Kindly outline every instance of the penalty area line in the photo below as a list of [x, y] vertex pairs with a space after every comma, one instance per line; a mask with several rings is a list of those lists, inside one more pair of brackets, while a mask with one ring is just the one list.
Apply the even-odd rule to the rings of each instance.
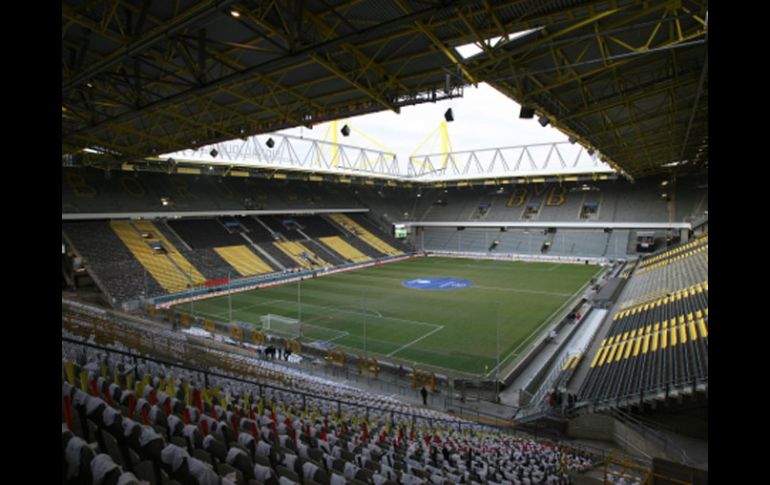
[[392, 352], [386, 355], [387, 357], [391, 357], [397, 353], [407, 348], [439, 331], [445, 327], [442, 325], [424, 335], [406, 344]]

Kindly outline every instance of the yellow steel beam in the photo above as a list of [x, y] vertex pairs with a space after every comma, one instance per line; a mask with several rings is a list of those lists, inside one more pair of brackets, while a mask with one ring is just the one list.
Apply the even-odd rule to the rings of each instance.
[[[415, 24], [416, 27], [453, 63], [458, 66], [468, 80], [469, 79], [474, 86], [478, 86], [478, 81], [474, 75], [466, 68], [444, 44], [441, 40], [437, 38], [430, 28], [421, 21], [417, 20]], [[395, 0], [395, 2], [401, 9], [404, 13], [408, 14], [412, 13], [411, 8], [406, 4], [404, 0]]]
[[616, 96], [619, 100], [606, 104], [598, 103], [589, 109], [575, 112], [560, 119], [562, 122], [597, 113], [612, 108], [621, 106], [629, 102], [636, 102], [642, 99], [657, 95], [665, 92], [670, 89], [677, 89], [693, 83], [689, 80], [685, 80], [675, 84], [665, 84], [661, 86], [657, 86], [644, 89], [636, 95], [630, 96], [624, 96], [621, 92]]
[[385, 152], [389, 154], [395, 153], [394, 151], [380, 142], [362, 131], [351, 125], [350, 126], [351, 130], [357, 133], [362, 136], [369, 141], [381, 148]]
[[[323, 66], [337, 77], [347, 82], [356, 88], [356, 91], [360, 92], [370, 97], [382, 105], [398, 113], [399, 109], [383, 98], [380, 94], [373, 90], [364, 86], [338, 68], [331, 60], [326, 60], [316, 54], [309, 56], [313, 61]], [[284, 36], [280, 32], [276, 31], [272, 25], [259, 19], [252, 19], [275, 36]], [[356, 53], [359, 59], [365, 58], [364, 54], [359, 50], [349, 46], [348, 49]], [[337, 34], [333, 30], [324, 25], [323, 33], [327, 35], [332, 35]], [[314, 101], [307, 104], [312, 104], [318, 110], [323, 111], [323, 107], [318, 102]], [[311, 16], [316, 25], [323, 25], [321, 21], [315, 17]], [[380, 73], [385, 72], [384, 68], [377, 66]], [[315, 81], [311, 81], [311, 84], [318, 82], [317, 78]], [[367, 62], [372, 62], [367, 57]]]
[[460, 18], [468, 29], [471, 31], [478, 41], [477, 44], [486, 54], [492, 57], [496, 56], [494, 50], [490, 48], [487, 44], [488, 37], [486, 38], [480, 33], [470, 21], [467, 16], [463, 14], [462, 10], [458, 10], [458, 14]]
[[[253, 99], [248, 99], [243, 96], [237, 96], [242, 99], [243, 99], [244, 102], [248, 102], [254, 104], [255, 106], [259, 106], [256, 102], [255, 104]], [[281, 69], [287, 71], [289, 70], [293, 67], [297, 65], [298, 64], [296, 64], [283, 69]], [[382, 39], [378, 39], [371, 41], [372, 44], [378, 42], [382, 42]], [[410, 35], [408, 33], [404, 32], [405, 33], [400, 33], [399, 36], [408, 35]], [[459, 14], [457, 17], [454, 17], [455, 21], [458, 18], [463, 19]], [[286, 113], [276, 113], [276, 115], [286, 115]], [[449, 19], [446, 23], [442, 21], [442, 25], [449, 23]], [[345, 92], [350, 92], [356, 90], [345, 90]], [[226, 107], [220, 107], [220, 109], [226, 109]], [[297, 94], [295, 89], [294, 93], [291, 94]], [[497, 8], [497, 5], [495, 5], [495, 8]], [[498, 26], [499, 29], [502, 26]], [[501, 33], [503, 30], [505, 29], [501, 29]], [[365, 66], [369, 66], [366, 63]], [[287, 92], [292, 92], [288, 90], [287, 90]], [[465, 20], [467, 21], [467, 17]], [[229, 93], [232, 94], [232, 92]], [[264, 104], [263, 107], [265, 106]]]
[[484, 10], [486, 11], [488, 18], [492, 20], [493, 23], [499, 32], [501, 36], [505, 36], [507, 41], [509, 37], [508, 32], [505, 31], [501, 22], [488, 0], [483, 0]]
[[[282, 86], [278, 86], [267, 77], [265, 76], [260, 78], [262, 81], [266, 81], [270, 84], [275, 88], [277, 87], [295, 97], [298, 97], [308, 104], [315, 104], [310, 100], [306, 98], [303, 99], [296, 91], [292, 91], [287, 89]], [[215, 51], [208, 53], [212, 56], [210, 57], [217, 58], [222, 56]], [[231, 59], [224, 59], [219, 58], [218, 60], [221, 62], [225, 62]], [[247, 101], [252, 103], [258, 106], [258, 103], [254, 103], [252, 99]], [[286, 113], [277, 113], [275, 114], [286, 116]], [[315, 106], [318, 110], [321, 107], [317, 105]], [[243, 95], [239, 97], [244, 98]], [[157, 20], [156, 23], [160, 23]], [[297, 121], [295, 117], [295, 122]]]
[[[371, 58], [364, 53], [361, 49], [350, 43], [345, 42], [341, 47], [352, 55], [362, 67], [362, 73], [372, 69], [384, 78], [391, 78], [386, 69], [374, 61], [375, 56]], [[324, 36], [330, 38], [339, 35], [334, 29], [330, 27], [319, 17], [308, 11], [303, 14], [316, 26], [314, 27]], [[391, 79], [401, 90], [407, 90], [407, 87], [396, 79]], [[387, 43], [382, 43], [382, 49]]]
[[[283, 86], [279, 85], [266, 76], [256, 73], [255, 76], [262, 82], [275, 88], [278, 88], [297, 98], [301, 99], [305, 103], [309, 105], [314, 105], [317, 109], [322, 107], [313, 101], [298, 94]], [[224, 58], [218, 51], [209, 48], [206, 53], [226, 65], [232, 60]], [[89, 28], [94, 29], [96, 26], [92, 21], [78, 16], [73, 16], [73, 19], [82, 25]], [[185, 71], [180, 69], [178, 65], [169, 63], [163, 59], [158, 59], [157, 56], [154, 60], [162, 64], [164, 63], [180, 72]], [[117, 36], [104, 34], [115, 42], [122, 44], [128, 40]], [[67, 16], [66, 10], [63, 16]], [[147, 83], [148, 86], [155, 83]], [[282, 117], [287, 115], [283, 112]], [[244, 66], [238, 66], [240, 69]], [[252, 104], [258, 105], [257, 102]]]
[[[109, 69], [116, 64], [124, 62], [132, 56], [146, 51], [155, 44], [164, 40], [178, 29], [185, 28], [186, 23], [201, 17], [216, 10], [221, 6], [208, 3], [201, 3], [193, 5], [179, 15], [143, 32], [129, 44], [124, 46], [109, 53], [100, 61], [92, 64], [83, 72], [77, 74], [74, 79], [68, 79], [64, 81], [64, 85], [72, 87], [77, 83], [84, 81]], [[224, 0], [225, 3], [232, 3], [232, 0]]]
[[[535, 48], [553, 41], [573, 31], [591, 24], [608, 16], [616, 13], [628, 7], [609, 10], [580, 21], [565, 28], [546, 35], [543, 37], [526, 45], [527, 52], [532, 52]], [[514, 51], [507, 51], [503, 53], [496, 59], [485, 60], [479, 64], [474, 66], [474, 68], [483, 69], [491, 68], [498, 62], [503, 61], [521, 54], [521, 49]], [[523, 63], [538, 59], [548, 55], [547, 52], [528, 58], [523, 58], [517, 61], [516, 65], [520, 68]], [[563, 49], [570, 47], [583, 41], [583, 40], [572, 42], [559, 47]]]
[[[273, 109], [268, 105], [264, 104], [253, 98], [250, 98], [232, 89], [223, 88], [222, 91], [239, 98], [245, 102], [255, 105], [263, 110], [272, 112], [282, 118], [290, 120], [297, 124], [301, 124], [301, 120], [291, 115], [289, 111], [284, 112], [280, 112]], [[300, 99], [297, 103], [305, 103], [309, 105], [321, 108], [321, 105], [292, 91], [273, 81], [266, 76], [257, 73], [256, 77], [270, 87], [276, 88]], [[234, 109], [228, 109], [229, 105], [216, 104], [218, 108], [228, 111], [233, 116], [239, 118], [247, 125], [253, 123], [240, 112]], [[192, 99], [199, 102], [204, 102], [200, 96], [192, 95]], [[240, 133], [228, 132], [234, 138], [240, 137]], [[163, 114], [164, 110], [160, 109], [152, 112]], [[177, 108], [181, 105], [173, 105], [169, 108]], [[106, 119], [104, 123], [110, 123], [110, 119]], [[217, 56], [214, 52], [212, 55]], [[275, 104], [280, 106], [280, 103]], [[207, 100], [212, 98], [206, 98]]]
[[331, 60], [324, 59], [319, 55], [313, 53], [310, 57], [325, 68], [336, 75], [340, 79], [350, 84], [358, 89], [362, 93], [368, 96], [383, 106], [388, 108], [396, 113], [400, 113], [400, 108], [394, 105], [389, 101], [382, 97], [382, 95], [374, 90], [363, 85], [357, 81], [334, 64]]

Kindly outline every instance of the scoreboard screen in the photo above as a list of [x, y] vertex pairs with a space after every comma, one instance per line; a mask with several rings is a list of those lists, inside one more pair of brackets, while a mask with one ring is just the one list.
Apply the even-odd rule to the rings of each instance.
[[393, 233], [395, 238], [406, 238], [408, 235], [408, 230], [405, 224], [394, 224], [393, 227]]

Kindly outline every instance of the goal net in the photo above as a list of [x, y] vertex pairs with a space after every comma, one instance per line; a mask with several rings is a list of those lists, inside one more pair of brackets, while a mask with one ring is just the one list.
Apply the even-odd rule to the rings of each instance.
[[301, 337], [301, 324], [299, 320], [279, 315], [271, 314], [260, 316], [262, 330], [268, 333], [284, 337], [295, 338], [295, 339]]

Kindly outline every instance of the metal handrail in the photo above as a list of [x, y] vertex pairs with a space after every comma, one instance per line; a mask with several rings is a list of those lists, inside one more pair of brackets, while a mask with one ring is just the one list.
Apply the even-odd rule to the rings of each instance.
[[618, 408], [611, 408], [610, 413], [613, 417], [630, 426], [640, 433], [646, 438], [652, 437], [658, 440], [662, 445], [664, 452], [672, 451], [679, 456], [682, 463], [689, 463], [690, 461], [685, 449], [673, 442], [664, 432], [675, 432], [672, 428], [656, 423], [653, 425], [648, 421], [640, 419]]
[[[336, 399], [307, 393], [286, 387], [281, 387], [238, 377], [230, 376], [211, 371], [206, 369], [193, 367], [162, 359], [141, 355], [138, 351], [127, 352], [69, 338], [62, 336], [60, 340], [76, 345], [97, 349], [104, 352], [118, 354], [188, 371], [202, 373], [206, 378], [210, 376], [244, 383], [260, 387], [284, 392], [289, 391], [300, 396], [304, 399], [311, 398], [333, 403], [339, 406], [343, 404], [355, 406], [365, 409], [367, 414], [372, 410], [381, 411], [380, 409], [368, 405], [351, 403]], [[468, 426], [473, 423], [433, 418], [429, 418], [414, 414], [397, 411], [390, 411], [391, 416], [396, 415], [402, 416], [413, 422], [417, 419], [428, 421], [432, 427], [434, 423], [440, 423], [444, 425], [455, 426], [461, 430], [463, 425]]]

